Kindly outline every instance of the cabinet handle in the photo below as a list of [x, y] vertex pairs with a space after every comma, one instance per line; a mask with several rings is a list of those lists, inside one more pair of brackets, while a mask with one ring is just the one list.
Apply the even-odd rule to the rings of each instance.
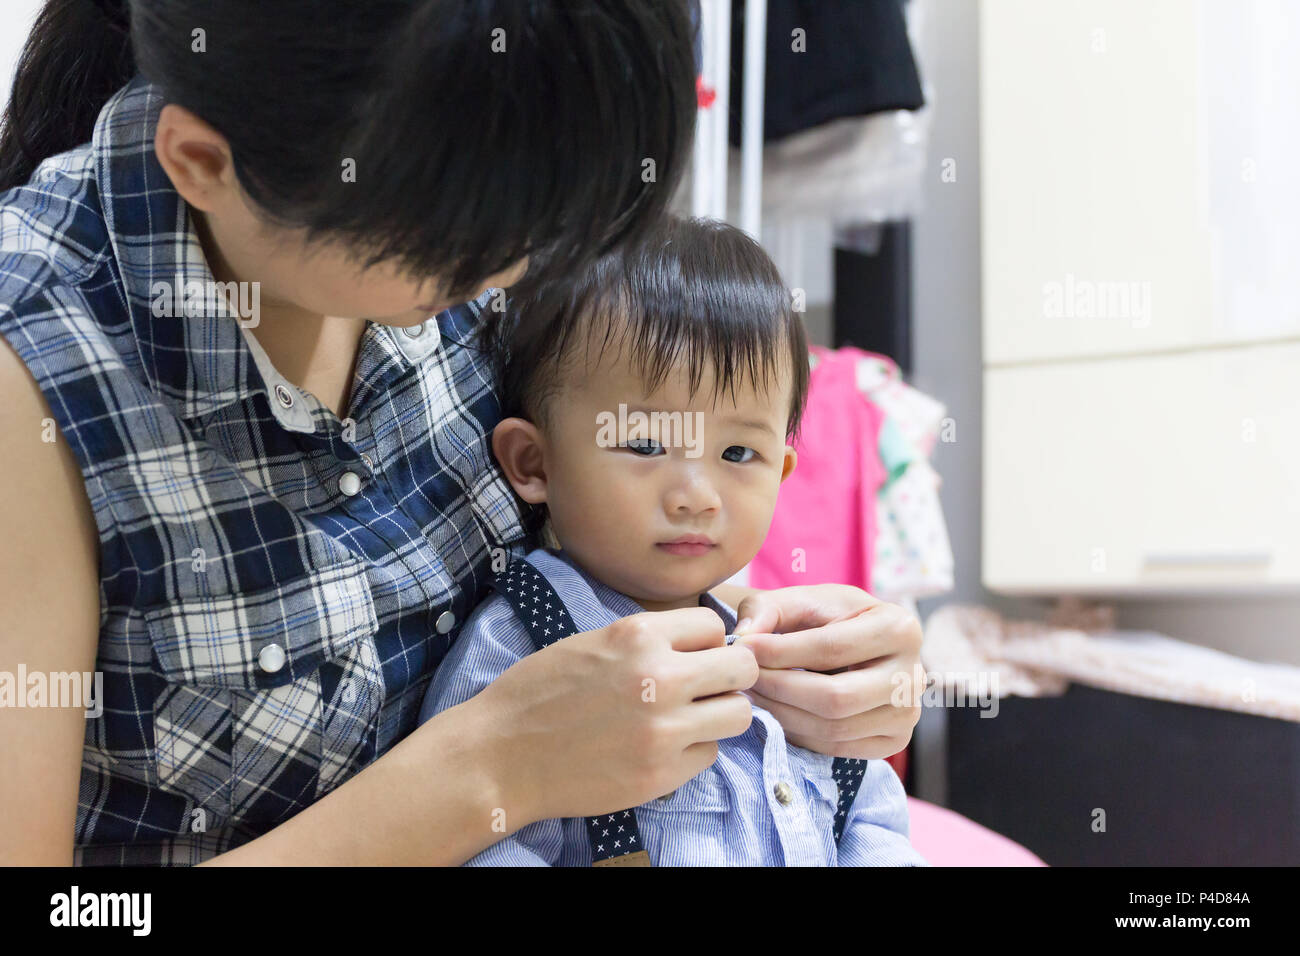
[[1245, 565], [1268, 564], [1273, 560], [1272, 552], [1263, 551], [1224, 551], [1222, 552], [1189, 552], [1181, 553], [1163, 552], [1147, 553], [1144, 557], [1144, 564], [1150, 565], [1192, 566], [1201, 565]]

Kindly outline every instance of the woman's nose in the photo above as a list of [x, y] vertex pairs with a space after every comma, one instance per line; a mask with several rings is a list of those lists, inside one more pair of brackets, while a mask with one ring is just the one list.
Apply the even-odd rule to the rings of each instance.
[[508, 269], [489, 277], [484, 283], [484, 288], [509, 288], [522, 278], [527, 271], [529, 263], [529, 257], [525, 256]]

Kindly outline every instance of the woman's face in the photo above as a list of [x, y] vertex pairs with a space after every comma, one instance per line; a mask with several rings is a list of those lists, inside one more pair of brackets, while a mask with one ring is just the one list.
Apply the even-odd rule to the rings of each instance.
[[[269, 228], [257, 214], [238, 181], [225, 138], [197, 116], [175, 104], [167, 104], [160, 113], [155, 140], [155, 154], [179, 194], [187, 201], [208, 261], [217, 281], [259, 282], [261, 307], [341, 318], [366, 318], [380, 324], [402, 327], [418, 325], [431, 315], [464, 300], [450, 298], [443, 283], [435, 278], [414, 280], [395, 265], [382, 264], [363, 270], [354, 252], [337, 243], [307, 244], [304, 231]], [[523, 276], [529, 263], [526, 257], [507, 270], [482, 277], [472, 298], [487, 287], [507, 288]]]
[[[414, 281], [394, 266], [383, 264], [364, 270], [347, 249], [335, 244], [307, 246], [299, 233], [267, 231], [250, 215], [226, 218], [218, 225], [209, 222], [210, 227], [224, 229], [225, 235], [214, 236], [234, 275], [261, 281], [261, 306], [295, 307], [309, 313], [344, 318], [365, 318], [380, 324], [401, 327], [418, 325], [429, 317], [465, 299], [450, 297], [439, 280]], [[484, 288], [507, 288], [524, 275], [528, 262], [527, 257], [510, 269], [482, 278], [469, 298], [475, 298]]]

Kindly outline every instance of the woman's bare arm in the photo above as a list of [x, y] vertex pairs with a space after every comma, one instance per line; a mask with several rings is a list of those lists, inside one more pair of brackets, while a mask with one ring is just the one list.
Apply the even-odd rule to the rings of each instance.
[[[0, 671], [16, 683], [20, 666], [28, 673], [87, 672], [94, 670], [99, 620], [96, 528], [77, 462], [63, 437], [54, 430], [48, 405], [34, 380], [7, 344], [0, 340], [0, 446], [7, 452], [6, 487], [0, 497]], [[0, 706], [0, 864], [70, 865], [86, 717], [82, 708]], [[56, 441], [46, 443], [42, 436], [54, 433]], [[26, 697], [26, 687], [15, 686], [15, 692]]]

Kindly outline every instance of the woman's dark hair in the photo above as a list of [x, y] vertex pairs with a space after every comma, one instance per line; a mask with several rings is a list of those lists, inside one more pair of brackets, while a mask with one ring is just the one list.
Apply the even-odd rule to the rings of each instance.
[[[24, 184], [42, 160], [90, 141], [99, 109], [138, 69], [166, 98], [201, 117], [228, 140], [238, 181], [270, 225], [306, 229], [309, 239], [330, 237], [355, 250], [365, 266], [392, 261], [418, 279], [443, 278], [457, 297], [478, 293], [482, 279], [531, 257], [524, 289], [548, 275], [571, 274], [660, 215], [667, 206], [690, 154], [696, 110], [692, 27], [685, 0], [131, 0], [47, 0], [23, 49], [0, 136], [0, 191]], [[344, 181], [347, 160], [355, 162], [355, 181]]]
[[547, 411], [578, 363], [574, 341], [584, 342], [582, 363], [588, 362], [589, 346], [598, 336], [602, 340], [596, 363], [613, 338], [649, 392], [654, 392], [673, 369], [683, 362], [691, 397], [697, 393], [706, 365], [714, 372], [713, 399], [743, 381], [763, 390], [775, 386], [782, 362], [792, 373], [786, 437], [799, 435], [810, 379], [806, 333], [776, 266], [761, 246], [743, 231], [722, 221], [665, 215], [640, 237], [611, 251], [578, 277], [534, 290], [530, 296], [511, 295], [502, 311], [491, 315], [478, 330], [480, 345], [491, 353], [504, 417], [521, 417], [545, 429], [553, 423]]

